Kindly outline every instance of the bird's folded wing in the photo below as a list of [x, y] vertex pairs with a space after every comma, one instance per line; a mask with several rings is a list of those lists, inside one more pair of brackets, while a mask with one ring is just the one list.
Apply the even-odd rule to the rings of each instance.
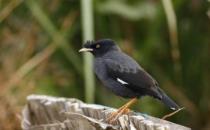
[[135, 90], [144, 89], [150, 89], [156, 86], [157, 86], [157, 82], [145, 71], [135, 62], [133, 60], [129, 61], [116, 60], [110, 59], [105, 59], [105, 64], [107, 68], [108, 74], [111, 77], [116, 80], [121, 82]]

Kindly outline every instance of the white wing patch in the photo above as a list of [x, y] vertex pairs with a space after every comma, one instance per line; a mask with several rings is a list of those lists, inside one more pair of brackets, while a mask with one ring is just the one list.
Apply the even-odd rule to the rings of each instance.
[[176, 109], [172, 107], [171, 109], [173, 110], [177, 110]]
[[117, 81], [121, 83], [122, 84], [128, 84], [128, 83], [124, 81], [119, 78], [117, 78]]

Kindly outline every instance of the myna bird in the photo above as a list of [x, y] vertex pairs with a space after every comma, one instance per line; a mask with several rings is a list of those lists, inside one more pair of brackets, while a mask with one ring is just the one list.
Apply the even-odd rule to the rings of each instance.
[[95, 73], [104, 85], [105, 86], [115, 94], [122, 97], [127, 98], [132, 98], [130, 101], [123, 106], [116, 112], [111, 115], [110, 120], [113, 120], [117, 115], [125, 113], [128, 109], [127, 108], [135, 102], [137, 101], [137, 99], [143, 96], [151, 96], [156, 99], [160, 100], [162, 102], [171, 109], [174, 110], [178, 110], [180, 107], [170, 98], [169, 98], [159, 86], [156, 80], [149, 74], [133, 59], [129, 56], [122, 52], [121, 50], [116, 44], [113, 40], [107, 39], [102, 39], [104, 40], [94, 41], [88, 41], [84, 44], [83, 48], [78, 51], [81, 52], [89, 52], [93, 54], [95, 58], [94, 61], [94, 69]]

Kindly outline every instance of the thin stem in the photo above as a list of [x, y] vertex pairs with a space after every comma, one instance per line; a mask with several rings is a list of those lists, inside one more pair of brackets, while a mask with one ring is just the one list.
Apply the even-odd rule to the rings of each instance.
[[180, 111], [184, 109], [185, 108], [181, 108], [177, 110], [162, 117], [161, 119], [165, 120], [165, 119], [170, 117], [174, 115]]
[[180, 54], [178, 40], [177, 26], [177, 22], [175, 12], [173, 7], [172, 2], [171, 0], [162, 0], [163, 6], [165, 11], [168, 24], [170, 38], [171, 48], [171, 53], [174, 64], [175, 77], [181, 77], [181, 70], [182, 72], [180, 61]]
[[[88, 40], [93, 40], [94, 38], [93, 20], [93, 13], [92, 0], [81, 0], [81, 4], [82, 20], [83, 38], [83, 42], [87, 41]], [[92, 72], [93, 64], [92, 60], [93, 58], [91, 54], [84, 53], [86, 54], [83, 55], [84, 61], [84, 70], [85, 88], [85, 98], [87, 102], [94, 102], [95, 85], [95, 81], [93, 71]]]

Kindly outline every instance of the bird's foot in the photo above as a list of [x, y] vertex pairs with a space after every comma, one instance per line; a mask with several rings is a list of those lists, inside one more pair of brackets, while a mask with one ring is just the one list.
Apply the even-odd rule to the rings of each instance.
[[119, 109], [115, 112], [111, 113], [111, 115], [106, 119], [106, 123], [107, 122], [111, 124], [114, 124], [117, 119], [122, 115], [124, 114], [128, 114], [130, 111], [130, 109], [126, 108], [121, 108], [123, 109]]
[[111, 113], [111, 116], [107, 118], [109, 119], [106, 119], [106, 122], [111, 123], [111, 124], [116, 121], [117, 118], [118, 120], [118, 117], [124, 114], [126, 114], [130, 112], [130, 110], [128, 109], [131, 105], [137, 101], [137, 98], [134, 98], [132, 99], [124, 105], [121, 107], [115, 112]]

